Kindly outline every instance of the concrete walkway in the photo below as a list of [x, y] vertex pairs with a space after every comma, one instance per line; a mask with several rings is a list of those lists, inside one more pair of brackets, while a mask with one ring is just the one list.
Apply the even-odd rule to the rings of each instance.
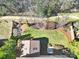
[[15, 59], [75, 59], [73, 58], [67, 57], [63, 55], [58, 55], [50, 56], [49, 55], [45, 56], [35, 57], [18, 57]]

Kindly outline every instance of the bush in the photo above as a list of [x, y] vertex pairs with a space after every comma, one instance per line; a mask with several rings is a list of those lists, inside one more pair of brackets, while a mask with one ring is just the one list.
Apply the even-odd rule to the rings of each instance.
[[0, 59], [16, 59], [16, 51], [15, 53], [16, 47], [15, 48], [16, 44], [16, 41], [11, 39], [10, 39], [4, 43], [6, 44], [0, 48]]
[[76, 59], [79, 59], [79, 42], [77, 41], [72, 41], [74, 42], [70, 43], [69, 49], [70, 49], [72, 53], [76, 56]]

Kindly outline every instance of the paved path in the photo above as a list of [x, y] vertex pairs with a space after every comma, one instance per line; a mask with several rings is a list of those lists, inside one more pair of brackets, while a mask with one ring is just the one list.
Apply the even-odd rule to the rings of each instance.
[[63, 55], [62, 56], [56, 55], [54, 56], [46, 56], [34, 57], [25, 57], [27, 58], [23, 57], [17, 58], [15, 59], [73, 59], [75, 58], [70, 58]]

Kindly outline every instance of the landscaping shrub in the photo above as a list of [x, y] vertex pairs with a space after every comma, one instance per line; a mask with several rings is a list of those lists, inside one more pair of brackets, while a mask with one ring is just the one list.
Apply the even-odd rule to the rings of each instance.
[[79, 42], [77, 41], [72, 41], [74, 42], [70, 43], [69, 48], [71, 50], [71, 54], [72, 53], [76, 56], [75, 59], [79, 59]]
[[16, 59], [16, 51], [15, 53], [16, 47], [15, 48], [16, 44], [16, 41], [11, 39], [10, 39], [4, 43], [6, 44], [0, 48], [0, 59]]

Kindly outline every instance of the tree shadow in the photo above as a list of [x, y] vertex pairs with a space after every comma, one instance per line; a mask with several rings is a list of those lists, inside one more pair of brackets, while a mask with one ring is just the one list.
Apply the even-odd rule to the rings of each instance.
[[24, 34], [26, 35], [16, 36], [11, 36], [11, 39], [15, 39], [16, 41], [21, 40], [29, 40], [34, 37], [31, 36], [31, 34]]
[[47, 50], [49, 41], [47, 37], [42, 37], [38, 38], [34, 38], [33, 40], [39, 40], [40, 42], [40, 55], [47, 55]]

